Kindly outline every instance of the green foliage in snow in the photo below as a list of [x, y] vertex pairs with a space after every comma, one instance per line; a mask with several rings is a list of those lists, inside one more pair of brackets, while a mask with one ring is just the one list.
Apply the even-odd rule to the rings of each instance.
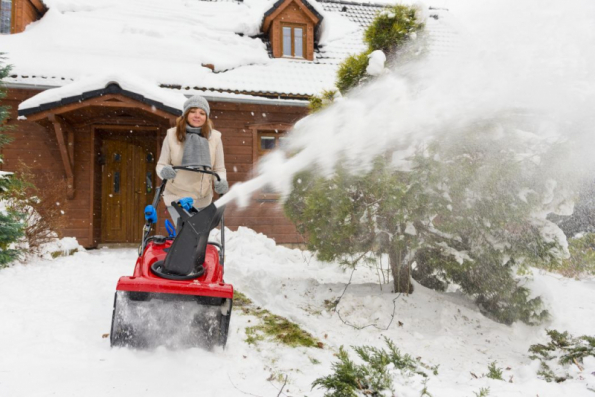
[[547, 381], [559, 383], [571, 378], [567, 368], [572, 365], [576, 365], [582, 370], [581, 366], [585, 357], [595, 357], [595, 336], [589, 336], [585, 335], [575, 338], [566, 331], [562, 332], [555, 330], [548, 330], [546, 334], [550, 337], [550, 341], [546, 344], [535, 344], [530, 346], [529, 350], [531, 359], [541, 361], [541, 366], [538, 375]]
[[311, 113], [314, 113], [324, 108], [333, 102], [338, 93], [338, 90], [324, 90], [320, 96], [311, 96], [309, 99], [309, 103], [308, 107], [309, 107]]
[[503, 375], [502, 369], [498, 367], [497, 368], [497, 363], [494, 361], [488, 365], [488, 372], [486, 376], [491, 379], [500, 380], [504, 380], [502, 375]]
[[[363, 364], [358, 364], [350, 359], [349, 355], [342, 346], [337, 356], [339, 361], [332, 364], [333, 374], [316, 379], [313, 383], [313, 387], [319, 387], [326, 390], [325, 397], [354, 397], [362, 395], [384, 395], [383, 392], [390, 391], [394, 393], [392, 372], [397, 370], [406, 375], [419, 374], [425, 377], [429, 376], [421, 369], [428, 366], [406, 354], [401, 353], [394, 343], [389, 339], [385, 337], [388, 350], [368, 346], [352, 347]], [[424, 393], [428, 394], [425, 388]]]
[[[381, 10], [374, 20], [368, 27], [364, 33], [364, 41], [368, 48], [361, 53], [351, 55], [340, 64], [337, 74], [336, 88], [344, 95], [370, 78], [366, 71], [369, 61], [368, 57], [371, 52], [378, 50], [383, 51], [390, 63], [395, 62], [401, 62], [412, 59], [424, 53], [422, 48], [409, 45], [423, 33], [424, 24], [419, 21], [418, 15], [420, 10], [414, 6], [394, 5]], [[320, 95], [310, 97], [310, 108], [312, 112], [318, 111], [334, 101], [334, 95], [328, 97], [328, 90]]]
[[574, 237], [568, 240], [570, 257], [564, 260], [561, 266], [557, 271], [565, 276], [570, 277], [579, 278], [583, 276], [595, 275], [595, 233], [586, 233], [586, 234]]
[[424, 28], [424, 24], [419, 22], [417, 14], [420, 11], [414, 7], [405, 5], [393, 5], [384, 10], [379, 13], [373, 22], [366, 30], [364, 34], [364, 40], [370, 50], [381, 50], [386, 54], [393, 54], [408, 43], [412, 38], [416, 38], [418, 32]]
[[369, 52], [364, 52], [359, 54], [350, 56], [341, 63], [337, 72], [337, 80], [336, 85], [339, 91], [343, 94], [347, 93], [351, 89], [363, 82], [366, 76], [366, 70], [368, 63]]
[[[24, 225], [22, 222], [23, 214], [13, 209], [2, 209], [5, 205], [4, 201], [8, 192], [18, 188], [20, 181], [11, 175], [0, 175], [0, 203], [3, 203], [0, 211], [0, 269], [8, 266], [8, 264], [17, 258], [19, 254], [18, 250], [10, 247], [11, 245], [24, 235]], [[3, 133], [10, 128], [4, 124], [8, 116], [8, 109], [5, 107], [0, 107], [0, 150], [13, 140]], [[0, 82], [7, 76], [10, 70], [10, 66], [2, 66], [0, 63]], [[5, 92], [0, 85], [0, 100], [5, 96]], [[1, 153], [0, 155], [0, 165], [3, 162]], [[3, 60], [0, 53], [0, 61]]]
[[527, 272], [528, 266], [556, 269], [565, 253], [565, 238], [562, 233], [551, 234], [552, 223], [535, 214], [546, 213], [565, 200], [564, 185], [572, 183], [571, 178], [558, 174], [561, 178], [553, 182], [549, 168], [568, 149], [560, 144], [539, 148], [540, 163], [522, 156], [534, 149], [531, 142], [518, 137], [517, 130], [524, 123], [515, 115], [502, 114], [445, 130], [448, 140], [436, 139], [418, 148], [407, 160], [409, 166], [394, 166], [391, 152], [375, 158], [371, 168], [355, 174], [347, 161], [340, 162], [331, 176], [320, 176], [312, 169], [295, 176], [292, 191], [285, 204], [286, 213], [306, 239], [308, 249], [315, 251], [321, 260], [339, 262], [351, 268], [364, 259], [386, 255], [389, 259], [395, 292], [413, 293], [411, 276], [426, 287], [444, 290], [451, 284], [474, 299], [483, 313], [497, 321], [508, 324], [518, 320], [532, 325], [541, 322], [548, 316], [539, 297], [534, 297], [517, 275]]

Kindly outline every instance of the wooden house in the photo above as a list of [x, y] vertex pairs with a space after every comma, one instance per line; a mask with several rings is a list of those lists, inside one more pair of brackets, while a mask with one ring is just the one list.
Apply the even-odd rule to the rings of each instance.
[[[199, 93], [208, 99], [215, 128], [222, 132], [228, 178], [231, 184], [248, 179], [260, 157], [277, 147], [295, 122], [307, 115], [307, 97], [333, 87], [338, 64], [349, 55], [363, 51], [362, 32], [384, 5], [355, 3], [338, 0], [263, 0], [169, 1], [147, 0], [63, 2], [56, 0], [2, 0], [2, 31], [0, 47], [12, 69], [11, 76], [4, 82], [8, 92], [1, 104], [11, 106], [10, 124], [15, 126], [13, 143], [3, 148], [4, 161], [0, 169], [15, 171], [23, 161], [38, 175], [49, 175], [48, 180], [67, 180], [62, 207], [69, 221], [62, 234], [76, 237], [85, 248], [100, 244], [139, 242], [143, 220], [141, 208], [151, 201], [156, 183], [155, 164], [166, 131], [180, 114], [180, 99]], [[267, 235], [282, 244], [298, 244], [303, 242], [292, 224], [286, 219], [275, 195], [260, 192], [252, 197], [250, 206], [242, 211], [230, 205], [226, 214], [226, 227], [246, 226]], [[434, 31], [442, 38], [439, 11], [433, 10]]]

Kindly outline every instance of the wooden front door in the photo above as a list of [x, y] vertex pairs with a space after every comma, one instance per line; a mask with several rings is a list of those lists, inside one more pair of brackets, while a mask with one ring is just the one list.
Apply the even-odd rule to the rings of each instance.
[[102, 176], [102, 243], [140, 243], [142, 236], [142, 228], [144, 224], [144, 209], [146, 205], [151, 204], [154, 194], [155, 172], [156, 159], [152, 150], [153, 140], [128, 140], [124, 138], [115, 137], [103, 140], [102, 154], [105, 160]]

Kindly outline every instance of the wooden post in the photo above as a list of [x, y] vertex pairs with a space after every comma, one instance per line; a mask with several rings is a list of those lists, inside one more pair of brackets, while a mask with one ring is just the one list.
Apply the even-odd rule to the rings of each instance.
[[55, 116], [53, 113], [48, 116], [48, 120], [53, 124], [59, 148], [67, 179], [67, 199], [73, 199], [75, 191], [74, 184], [73, 161], [69, 155], [69, 152], [73, 153], [73, 149], [70, 149], [67, 147], [62, 124], [60, 118]]
[[68, 125], [67, 133], [68, 151], [71, 168], [74, 168], [74, 131], [72, 127], [73, 126]]

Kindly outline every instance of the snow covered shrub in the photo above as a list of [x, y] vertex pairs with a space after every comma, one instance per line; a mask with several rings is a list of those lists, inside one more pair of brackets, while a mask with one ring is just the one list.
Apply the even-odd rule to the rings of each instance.
[[[11, 189], [14, 181], [11, 176], [2, 174], [0, 177], [0, 269], [8, 266], [8, 264], [18, 258], [20, 254], [20, 250], [14, 244], [21, 239], [24, 234], [24, 229], [23, 214], [5, 207], [5, 193]], [[0, 134], [0, 142], [4, 136]]]
[[488, 372], [486, 375], [488, 378], [498, 380], [504, 380], [503, 375], [502, 368], [497, 367], [497, 362], [495, 361], [488, 365]]
[[[14, 247], [14, 243], [23, 236], [23, 231], [22, 214], [17, 211], [6, 207], [5, 199], [7, 194], [17, 188], [20, 182], [15, 176], [8, 172], [0, 171], [0, 268], [6, 267], [11, 262], [17, 258], [19, 254], [19, 250]], [[8, 111], [6, 107], [0, 107], [0, 149], [11, 142], [11, 138], [2, 133], [10, 128], [3, 124], [8, 116]], [[0, 81], [6, 76], [10, 70], [10, 66], [0, 66]], [[0, 100], [5, 96], [5, 91], [0, 87]], [[0, 164], [4, 163], [0, 154]], [[2, 59], [2, 54], [0, 54], [0, 62]]]
[[317, 112], [332, 103], [333, 103], [338, 93], [338, 90], [324, 90], [320, 96], [313, 96], [309, 98], [309, 108], [311, 113]]
[[364, 41], [372, 51], [376, 50], [380, 50], [387, 54], [393, 54], [406, 46], [407, 43], [416, 39], [419, 32], [423, 30], [424, 26], [423, 15], [420, 9], [416, 6], [400, 5], [393, 5], [380, 12], [364, 33]]
[[569, 372], [569, 367], [575, 365], [579, 370], [583, 370], [582, 366], [588, 357], [595, 358], [595, 337], [584, 335], [576, 338], [566, 332], [561, 332], [554, 330], [548, 330], [547, 333], [551, 340], [546, 344], [539, 344], [531, 345], [529, 349], [531, 359], [541, 361], [541, 366], [538, 375], [549, 382], [554, 381], [558, 383], [562, 382], [572, 377]]
[[368, 63], [368, 58], [369, 52], [364, 52], [359, 54], [350, 56], [341, 63], [337, 72], [337, 80], [336, 85], [340, 92], [344, 94], [365, 81], [366, 74], [366, 70]]
[[20, 169], [16, 174], [22, 182], [18, 189], [13, 189], [7, 197], [7, 203], [8, 207], [23, 214], [24, 229], [22, 246], [28, 255], [37, 255], [41, 253], [42, 246], [60, 237], [60, 233], [67, 222], [60, 204], [63, 200], [66, 189], [66, 180], [57, 180], [51, 175], [46, 173], [35, 176], [26, 165], [21, 162]]
[[394, 395], [393, 378], [397, 373], [407, 376], [420, 375], [425, 378], [429, 376], [421, 368], [431, 369], [436, 376], [438, 367], [430, 367], [413, 358], [407, 354], [402, 354], [392, 341], [385, 337], [388, 350], [368, 346], [352, 347], [363, 364], [358, 364], [351, 360], [348, 353], [341, 347], [337, 356], [339, 361], [332, 364], [333, 374], [316, 379], [313, 383], [313, 387], [319, 387], [327, 390], [324, 396], [333, 397], [342, 397], [364, 395], [373, 395], [377, 396], [384, 395], [389, 390]]
[[541, 307], [541, 300], [520, 284], [517, 274], [523, 273], [529, 265], [552, 269], [559, 268], [561, 258], [568, 254], [565, 236], [557, 226], [545, 218], [548, 213], [564, 210], [573, 180], [567, 175], [550, 169], [567, 150], [562, 143], [547, 141], [529, 133], [531, 126], [522, 124], [527, 120], [511, 114], [500, 114], [464, 125], [444, 126], [445, 133], [413, 149], [407, 165], [392, 163], [392, 153], [377, 157], [371, 170], [363, 174], [353, 175], [345, 164], [336, 168], [334, 174], [328, 178], [316, 175], [313, 171], [300, 173], [295, 179], [292, 192], [285, 203], [286, 214], [307, 238], [308, 248], [315, 251], [321, 260], [337, 261], [352, 267], [366, 257], [388, 254], [395, 292], [412, 292], [411, 275], [427, 287], [444, 290], [451, 285], [473, 298], [485, 315], [507, 324], [519, 320], [532, 324], [543, 320], [548, 314]]
[[564, 260], [558, 272], [567, 277], [579, 278], [586, 275], [595, 275], [595, 233], [589, 233], [582, 235], [578, 235], [568, 240], [570, 257]]
[[22, 236], [22, 224], [17, 220], [13, 214], [4, 214], [0, 213], [0, 269], [7, 267], [11, 262], [18, 258], [19, 250], [12, 248], [12, 244]]
[[477, 392], [474, 392], [475, 396], [478, 397], [485, 397], [489, 396], [490, 392], [490, 389], [488, 388], [479, 388], [481, 389]]
[[385, 157], [378, 157], [371, 172], [363, 175], [351, 175], [345, 168], [337, 167], [334, 175], [329, 179], [318, 176], [311, 172], [300, 173], [295, 177], [293, 189], [285, 204], [286, 215], [296, 224], [298, 230], [305, 235], [308, 249], [316, 251], [319, 259], [326, 261], [337, 261], [349, 267], [353, 267], [369, 253], [389, 254], [395, 292], [413, 292], [410, 280], [410, 264], [407, 259], [416, 244], [416, 236], [403, 232], [407, 227], [407, 219], [409, 211], [423, 211], [423, 201], [419, 185], [410, 182], [410, 174], [399, 172], [395, 172], [389, 168]]
[[588, 175], [581, 183], [581, 187], [578, 193], [578, 197], [574, 206], [574, 210], [571, 215], [563, 216], [551, 215], [550, 219], [559, 225], [559, 226], [569, 238], [588, 233], [595, 233], [595, 182], [592, 178], [592, 175]]
[[[403, 62], [420, 56], [424, 53], [423, 46], [416, 46], [412, 43], [422, 34], [425, 26], [421, 9], [415, 6], [399, 5], [387, 7], [379, 13], [364, 33], [364, 40], [368, 48], [360, 54], [354, 54], [347, 58], [341, 63], [337, 72], [336, 86], [341, 94], [345, 94], [352, 89], [365, 82], [370, 76], [367, 72], [370, 54], [375, 51], [382, 51], [385, 55], [389, 55], [389, 62]], [[329, 95], [329, 91], [325, 91], [319, 96], [311, 96], [310, 101], [310, 110], [314, 112], [321, 109], [325, 101], [334, 101], [334, 95]]]

